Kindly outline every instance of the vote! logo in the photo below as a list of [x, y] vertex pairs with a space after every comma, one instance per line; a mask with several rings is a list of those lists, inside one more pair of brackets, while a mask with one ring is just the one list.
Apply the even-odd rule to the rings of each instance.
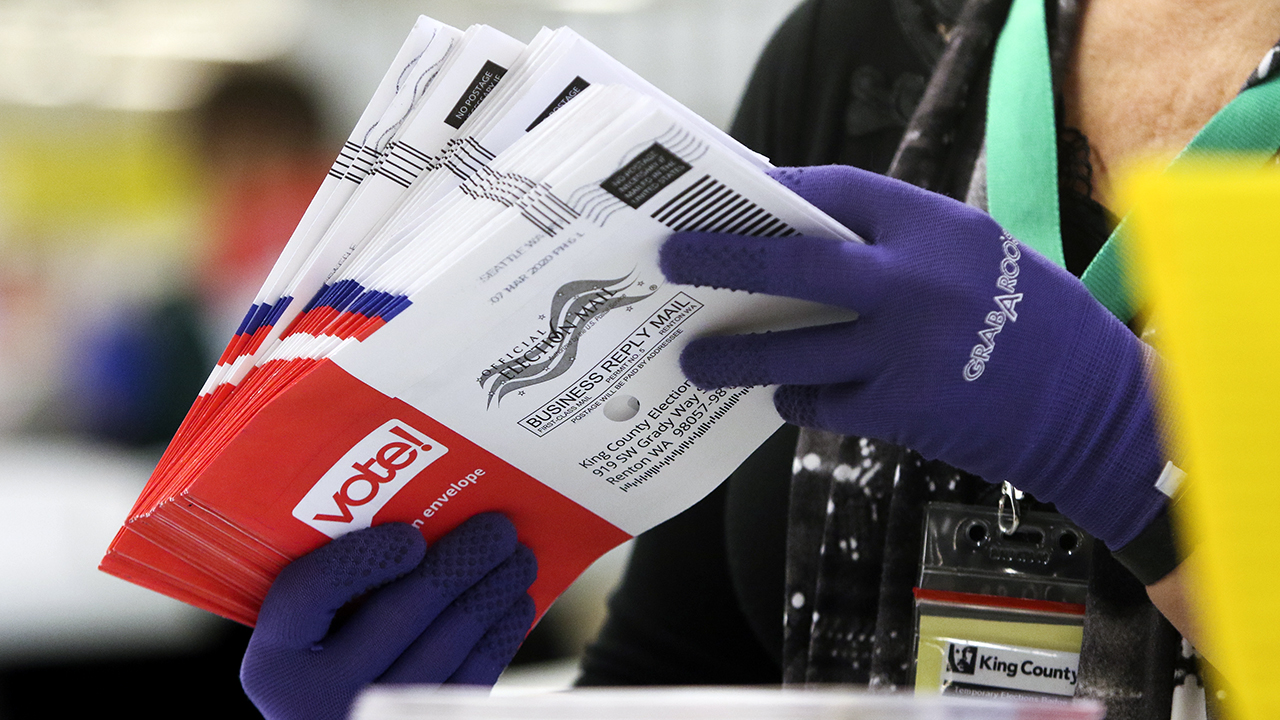
[[364, 437], [324, 474], [293, 510], [294, 517], [332, 538], [369, 526], [377, 512], [417, 474], [449, 451], [446, 447], [402, 421], [392, 419]]

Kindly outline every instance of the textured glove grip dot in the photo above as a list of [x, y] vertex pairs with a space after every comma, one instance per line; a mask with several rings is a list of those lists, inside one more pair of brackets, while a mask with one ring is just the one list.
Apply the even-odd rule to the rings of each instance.
[[353, 533], [335, 539], [328, 547], [332, 550], [339, 550], [321, 568], [322, 574], [328, 577], [333, 587], [348, 587], [354, 584], [357, 578], [367, 578], [377, 569], [384, 570], [390, 566], [404, 564], [410, 548], [409, 544], [396, 541], [385, 536], [370, 538], [367, 534]]
[[[754, 292], [768, 291], [766, 287], [743, 287], [743, 278], [764, 277], [768, 262], [768, 254], [764, 247], [751, 239], [731, 243], [701, 241], [710, 234], [702, 233], [675, 234], [660, 248], [659, 265], [666, 278], [677, 283], [696, 284], [720, 289], [731, 288]], [[688, 268], [699, 268], [696, 278], [688, 273]], [[723, 241], [726, 236], [711, 236]]]
[[815, 409], [819, 391], [816, 386], [780, 386], [775, 393], [774, 398], [775, 407], [781, 417], [793, 424], [802, 427], [818, 427]]

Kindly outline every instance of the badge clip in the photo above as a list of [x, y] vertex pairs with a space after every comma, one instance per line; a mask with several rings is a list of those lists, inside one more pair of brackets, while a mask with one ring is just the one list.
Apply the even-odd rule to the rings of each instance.
[[998, 503], [997, 516], [997, 526], [1000, 532], [1007, 536], [1015, 534], [1021, 523], [1020, 508], [1018, 502], [1024, 497], [1024, 493], [1007, 481], [1002, 484], [1002, 493]]

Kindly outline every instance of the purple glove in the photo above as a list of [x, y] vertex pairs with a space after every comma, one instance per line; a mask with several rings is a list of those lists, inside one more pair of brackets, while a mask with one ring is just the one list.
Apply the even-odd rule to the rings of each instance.
[[705, 338], [689, 344], [682, 357], [684, 372], [701, 388], [779, 384], [774, 403], [782, 417], [795, 424], [894, 442], [994, 482], [1007, 481], [1057, 509], [1116, 550], [1133, 540], [1161, 510], [1166, 498], [1153, 486], [1164, 465], [1145, 373], [1146, 346], [1095, 301], [1077, 279], [1010, 237], [985, 213], [934, 193], [848, 166], [774, 170], [772, 176], [872, 244], [867, 245], [813, 237], [766, 238], [696, 233], [675, 233], [661, 249], [661, 268], [671, 281], [794, 297], [855, 310], [859, 319], [846, 323], [754, 335]]
[[[280, 573], [264, 601], [242, 665], [241, 680], [247, 694], [268, 720], [344, 718], [359, 689], [369, 683], [453, 683], [491, 685], [512, 658], [534, 620], [535, 607], [526, 591], [538, 572], [533, 554], [516, 540], [516, 530], [504, 516], [491, 513], [472, 517], [428, 549], [420, 533], [408, 524], [390, 523], [347, 534], [291, 563]], [[363, 603], [337, 627], [330, 628], [337, 610], [366, 592]]]

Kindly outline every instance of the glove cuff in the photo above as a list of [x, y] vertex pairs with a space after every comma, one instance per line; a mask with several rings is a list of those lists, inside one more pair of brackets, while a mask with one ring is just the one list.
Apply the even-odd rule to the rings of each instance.
[[1173, 571], [1186, 558], [1175, 538], [1174, 532], [1167, 505], [1151, 521], [1133, 540], [1117, 550], [1112, 550], [1112, 555], [1141, 582], [1146, 586], [1152, 585]]

